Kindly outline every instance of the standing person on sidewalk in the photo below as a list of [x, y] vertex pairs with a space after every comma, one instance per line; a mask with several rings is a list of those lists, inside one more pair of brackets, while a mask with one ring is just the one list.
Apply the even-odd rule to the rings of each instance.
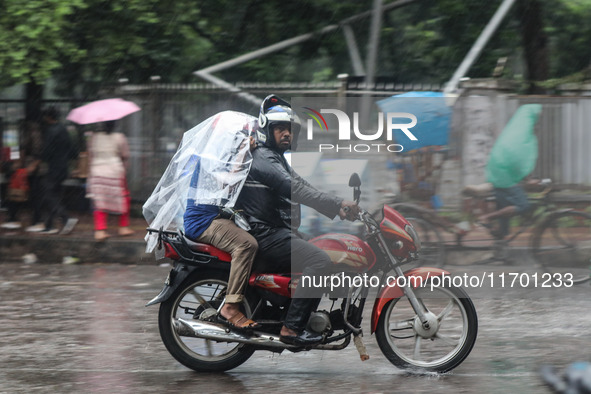
[[102, 241], [109, 237], [107, 230], [108, 213], [119, 214], [119, 235], [128, 236], [135, 232], [129, 227], [130, 209], [130, 195], [127, 187], [126, 172], [129, 155], [128, 143], [125, 135], [119, 132], [113, 132], [115, 125], [114, 120], [109, 122], [97, 123], [88, 145], [89, 159], [89, 172], [87, 196], [92, 199], [94, 212], [95, 240]]
[[35, 121], [26, 121], [24, 125], [24, 152], [25, 164], [27, 169], [29, 186], [30, 190], [29, 197], [29, 207], [31, 211], [31, 215], [30, 226], [26, 227], [25, 231], [30, 232], [37, 232], [42, 231], [45, 227], [42, 218], [42, 208], [43, 196], [41, 190], [41, 186], [42, 175], [40, 169], [42, 160], [41, 159], [43, 144], [43, 138], [40, 124]]
[[23, 157], [8, 163], [7, 173], [9, 174], [9, 181], [7, 189], [6, 204], [8, 212], [8, 217], [6, 222], [0, 225], [1, 229], [15, 230], [20, 228], [21, 224], [18, 220], [18, 214], [26, 203], [29, 197], [29, 185], [27, 179], [27, 170], [23, 164], [24, 162]]
[[[16, 170], [18, 175], [16, 173], [11, 176], [11, 181], [17, 181], [18, 186], [15, 185], [9, 186], [9, 195], [7, 199], [8, 217], [8, 222], [0, 225], [1, 228], [12, 229], [18, 229], [22, 227], [18, 217], [18, 213], [23, 210], [21, 208], [28, 206], [31, 210], [31, 226], [27, 227], [25, 231], [37, 232], [42, 231], [45, 227], [42, 221], [41, 214], [41, 206], [42, 194], [40, 188], [39, 166], [41, 162], [42, 136], [39, 123], [32, 121], [25, 121], [23, 120], [20, 127], [21, 131], [21, 143], [20, 158], [12, 164], [10, 173]], [[21, 177], [26, 174], [26, 179], [20, 180], [12, 179], [12, 176], [16, 176]], [[20, 195], [14, 192], [20, 189]], [[25, 194], [23, 189], [27, 189]]]
[[68, 173], [69, 161], [76, 158], [76, 153], [69, 135], [64, 125], [59, 122], [60, 115], [59, 110], [55, 107], [49, 107], [43, 111], [43, 119], [44, 125], [43, 136], [42, 161], [47, 167], [46, 172], [42, 177], [40, 190], [43, 198], [42, 206], [47, 215], [45, 222], [45, 229], [39, 233], [50, 234], [54, 234], [59, 231], [53, 227], [55, 217], [60, 218], [64, 224], [60, 234], [65, 235], [70, 233], [78, 222], [78, 219], [69, 217], [63, 205], [63, 188], [62, 183], [68, 178]]

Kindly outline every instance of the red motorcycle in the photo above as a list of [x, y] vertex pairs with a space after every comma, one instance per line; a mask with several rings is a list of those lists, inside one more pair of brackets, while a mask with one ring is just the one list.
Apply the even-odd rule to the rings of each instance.
[[[370, 329], [385, 357], [398, 368], [419, 371], [446, 372], [458, 366], [469, 354], [477, 338], [477, 315], [473, 303], [462, 288], [454, 286], [447, 271], [435, 268], [418, 267], [403, 271], [402, 266], [417, 260], [420, 252], [420, 241], [412, 225], [393, 208], [383, 205], [383, 218], [379, 221], [366, 211], [360, 210], [359, 219], [365, 226], [364, 238], [346, 234], [326, 234], [309, 240], [329, 254], [339, 272], [324, 279], [327, 292], [320, 305], [310, 316], [307, 330], [323, 335], [322, 343], [301, 347], [281, 343], [279, 333], [294, 290], [298, 283], [310, 279], [288, 273], [252, 272], [242, 311], [262, 326], [254, 332], [233, 331], [216, 319], [224, 299], [231, 258], [228, 254], [209, 245], [190, 241], [181, 233], [147, 228], [149, 233], [158, 233], [159, 246], [174, 263], [162, 292], [146, 305], [159, 304], [159, 331], [167, 350], [182, 364], [196, 371], [225, 371], [241, 365], [258, 349], [281, 353], [285, 350], [294, 352], [314, 350], [341, 350], [348, 346], [352, 339], [363, 360], [369, 358], [363, 343], [361, 326], [367, 297], [377, 289], [370, 319]], [[354, 188], [354, 198], [358, 203], [361, 193], [359, 175], [353, 173], [348, 185]]]

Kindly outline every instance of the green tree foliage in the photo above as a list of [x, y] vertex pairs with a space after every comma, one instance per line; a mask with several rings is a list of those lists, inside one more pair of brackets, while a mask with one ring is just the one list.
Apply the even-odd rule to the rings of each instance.
[[[253, 0], [174, 0], [0, 0], [0, 86], [22, 83], [43, 83], [51, 76], [58, 78], [61, 94], [92, 97], [102, 85], [115, 83], [122, 77], [133, 83], [146, 83], [154, 75], [160, 75], [163, 82], [195, 82], [194, 71], [283, 40], [320, 29], [372, 8], [373, 0], [344, 1], [324, 0], [307, 0], [280, 2]], [[401, 82], [444, 82], [449, 79], [500, 4], [502, 0], [418, 0], [413, 4], [384, 13], [377, 74], [391, 77]], [[248, 80], [275, 81], [334, 80], [338, 73], [353, 73], [342, 30], [338, 29], [315, 39], [220, 72], [219, 76], [230, 81]], [[585, 69], [591, 60], [591, 2], [587, 0], [518, 0], [518, 4], [533, 3], [540, 5], [542, 19], [539, 25], [548, 37], [550, 77], [558, 78]], [[527, 78], [527, 70], [522, 59], [524, 55], [519, 7], [514, 7], [467, 75], [474, 77], [490, 77], [499, 57], [509, 57], [506, 77]], [[371, 16], [351, 24], [362, 56], [366, 55]]]
[[559, 1], [545, 1], [545, 16], [547, 21], [547, 32], [550, 39], [551, 56], [550, 65], [550, 73], [552, 77], [557, 78], [568, 76], [582, 71], [586, 71], [582, 77], [591, 80], [591, 1], [585, 0], [563, 0]]
[[[216, 50], [206, 63], [196, 65], [199, 69], [296, 36], [317, 31], [329, 25], [336, 24], [348, 17], [371, 9], [373, 1], [367, 0], [336, 2], [332, 0], [309, 0], [278, 2], [263, 2], [259, 0], [204, 0], [199, 3], [200, 13], [204, 19], [203, 26], [201, 30], [202, 36], [208, 39]], [[257, 59], [232, 69], [225, 70], [219, 74], [228, 80], [299, 81], [311, 79], [315, 74], [318, 79], [329, 78], [333, 81], [335, 73], [341, 72], [341, 66], [348, 63], [346, 48], [341, 31], [334, 31], [280, 52], [276, 52], [264, 58]], [[367, 19], [361, 22], [364, 28], [368, 28]], [[220, 9], [230, 9], [234, 12], [219, 12]]]
[[87, 53], [85, 57], [66, 63], [58, 75], [65, 93], [71, 93], [77, 85], [82, 85], [85, 89], [83, 96], [96, 92], [101, 85], [115, 83], [123, 77], [132, 83], [144, 83], [156, 75], [162, 76], [168, 82], [187, 80], [187, 76], [193, 70], [194, 64], [206, 57], [211, 48], [211, 44], [196, 33], [200, 18], [199, 10], [192, 6], [193, 2], [180, 0], [173, 2], [154, 0], [86, 0], [86, 7], [71, 15], [71, 23], [66, 33], [70, 41]]
[[51, 76], [53, 72], [67, 62], [76, 61], [86, 53], [62, 34], [69, 22], [69, 16], [84, 7], [84, 0], [29, 0], [25, 1], [15, 0], [0, 0], [0, 86], [7, 86], [11, 84], [37, 82], [41, 83]]
[[[546, 78], [559, 78], [581, 71], [591, 63], [591, 23], [591, 0], [518, 0], [467, 74], [470, 78], [491, 77], [499, 58], [505, 57], [509, 59], [505, 72], [505, 78], [540, 81]], [[391, 76], [401, 82], [446, 82], [457, 68], [500, 5], [502, 0], [484, 2], [480, 0], [424, 0], [385, 14], [380, 55], [380, 74]]]
[[[502, 1], [483, 2], [479, 0], [425, 0], [418, 3], [390, 13], [385, 16], [385, 33], [382, 37], [381, 65], [385, 73], [391, 75], [401, 82], [426, 82], [443, 83], [448, 81], [494, 14]], [[511, 16], [506, 18], [467, 74], [471, 77], [490, 77], [498, 59], [502, 57], [519, 56], [517, 49], [521, 40], [517, 21]]]

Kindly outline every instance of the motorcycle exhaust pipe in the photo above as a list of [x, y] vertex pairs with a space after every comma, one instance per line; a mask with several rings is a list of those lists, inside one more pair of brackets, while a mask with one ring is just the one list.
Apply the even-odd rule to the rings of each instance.
[[272, 336], [258, 332], [254, 332], [250, 335], [239, 333], [231, 330], [221, 324], [211, 322], [197, 321], [188, 321], [180, 318], [174, 322], [174, 328], [178, 335], [182, 336], [186, 336], [212, 340], [220, 342], [230, 342], [241, 343], [280, 350], [294, 347], [295, 346], [286, 344], [280, 341], [278, 336]]

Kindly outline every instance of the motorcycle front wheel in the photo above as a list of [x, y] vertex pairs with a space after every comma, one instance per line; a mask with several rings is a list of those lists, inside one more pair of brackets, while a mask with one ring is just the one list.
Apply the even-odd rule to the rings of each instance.
[[398, 368], [420, 372], [447, 372], [458, 366], [469, 354], [476, 340], [478, 327], [477, 316], [473, 303], [462, 288], [450, 286], [437, 287], [428, 285], [414, 289], [417, 299], [426, 307], [429, 324], [429, 329], [424, 328], [414, 310], [406, 297], [391, 300], [384, 308], [380, 316], [376, 332], [376, 338], [379, 346], [386, 358]]
[[[216, 312], [226, 294], [227, 282], [227, 275], [218, 271], [204, 272], [197, 272], [185, 280], [184, 284], [179, 287], [171, 297], [160, 305], [159, 314], [159, 329], [162, 340], [170, 354], [179, 362], [189, 368], [199, 372], [220, 372], [229, 370], [237, 367], [249, 359], [255, 350], [246, 344], [219, 342], [182, 335], [182, 330], [178, 330], [178, 319], [191, 320], [203, 320], [211, 318]], [[246, 300], [243, 304], [243, 311], [247, 316], [251, 316], [251, 309]]]

